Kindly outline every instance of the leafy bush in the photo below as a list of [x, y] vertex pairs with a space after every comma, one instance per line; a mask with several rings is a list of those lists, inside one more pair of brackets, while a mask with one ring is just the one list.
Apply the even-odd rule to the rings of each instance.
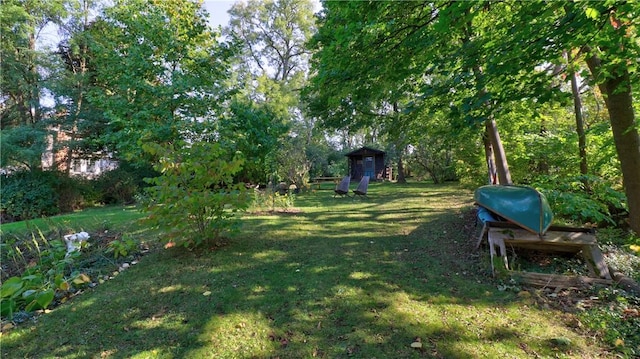
[[138, 187], [134, 175], [124, 168], [118, 168], [104, 173], [95, 180], [95, 185], [100, 194], [99, 201], [104, 204], [126, 204], [134, 202], [134, 197], [138, 191]]
[[112, 241], [108, 244], [106, 252], [111, 253], [116, 260], [119, 257], [126, 257], [131, 253], [135, 253], [139, 246], [139, 243], [133, 238], [126, 236], [124, 236], [120, 239], [116, 239]]
[[3, 240], [2, 247], [2, 261], [23, 262], [25, 270], [21, 273], [4, 280], [0, 289], [0, 317], [11, 319], [16, 312], [24, 310], [28, 312], [48, 308], [56, 298], [62, 298], [67, 294], [89, 283], [90, 279], [86, 274], [73, 270], [74, 262], [81, 252], [72, 252], [68, 254], [65, 244], [59, 240], [48, 240], [42, 231], [38, 230], [37, 234], [33, 231], [29, 240], [21, 240], [16, 237]]
[[86, 206], [87, 201], [86, 199], [91, 197], [92, 188], [87, 180], [77, 177], [69, 177], [62, 173], [58, 173], [58, 178], [57, 185], [55, 189], [58, 195], [58, 207], [60, 212], [63, 213], [71, 212], [75, 210], [81, 209]]
[[2, 176], [1, 201], [1, 208], [6, 219], [15, 220], [25, 220], [68, 212], [82, 208], [85, 204], [85, 194], [91, 191], [87, 181], [80, 178], [72, 178], [61, 172], [53, 171], [20, 171], [11, 174]]
[[272, 212], [278, 208], [284, 211], [286, 211], [294, 207], [295, 194], [291, 193], [285, 193], [281, 194], [273, 188], [269, 188], [262, 190], [254, 189], [252, 202], [250, 211], [255, 212], [261, 212], [265, 211]]
[[20, 171], [7, 175], [3, 175], [0, 179], [2, 183], [0, 191], [0, 209], [4, 214], [14, 220], [22, 220], [58, 214], [60, 211], [58, 204], [59, 196], [56, 189], [59, 183], [59, 178], [55, 172], [33, 171]]
[[614, 190], [612, 184], [594, 176], [579, 176], [571, 178], [566, 178], [555, 176], [542, 176], [537, 178], [533, 185], [541, 190], [547, 198], [555, 215], [579, 223], [593, 223], [601, 226], [608, 225], [619, 225], [620, 216], [626, 214], [626, 198], [624, 193]]
[[233, 219], [237, 211], [246, 210], [250, 202], [244, 183], [233, 184], [233, 176], [242, 169], [243, 160], [237, 153], [230, 159], [218, 143], [198, 142], [178, 149], [164, 148], [158, 145], [148, 145], [145, 149], [162, 158], [156, 169], [163, 174], [148, 181], [154, 186], [147, 189], [148, 197], [145, 204], [146, 211], [150, 213], [147, 222], [166, 231], [167, 245], [175, 244], [187, 247], [195, 247], [210, 241], [218, 242], [223, 234], [236, 232], [239, 222]]

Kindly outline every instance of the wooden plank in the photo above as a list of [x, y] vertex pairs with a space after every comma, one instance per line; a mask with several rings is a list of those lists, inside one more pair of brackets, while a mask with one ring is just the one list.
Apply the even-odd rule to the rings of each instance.
[[527, 272], [512, 272], [511, 274], [514, 279], [519, 280], [523, 283], [538, 287], [566, 288], [577, 287], [587, 287], [595, 284], [606, 285], [613, 285], [612, 279], [594, 278], [583, 276], [572, 276], [555, 274], [551, 274]]
[[575, 245], [596, 244], [596, 238], [594, 234], [582, 232], [549, 231], [542, 237], [522, 229], [489, 228], [489, 234], [495, 236], [494, 238], [502, 237], [503, 240], [507, 240], [512, 243], [525, 242], [534, 242], [557, 243], [567, 245]]
[[598, 246], [594, 244], [595, 245], [590, 245], [584, 246], [583, 251], [583, 256], [587, 262], [590, 268], [594, 271], [594, 275], [600, 278], [609, 279], [610, 281], [611, 277], [608, 267], [605, 262], [604, 257], [601, 251]]
[[584, 245], [580, 245], [570, 244], [566, 245], [557, 243], [535, 242], [516, 241], [504, 240], [504, 243], [509, 247], [513, 247], [525, 249], [529, 250], [540, 251], [551, 253], [568, 253], [575, 254], [581, 251]]
[[[576, 232], [592, 233], [593, 235], [595, 232], [595, 228], [579, 227], [570, 227], [553, 225], [549, 227], [548, 231]], [[522, 229], [522, 228], [513, 223], [506, 221], [489, 221], [486, 223], [489, 227], [496, 228], [505, 228]]]

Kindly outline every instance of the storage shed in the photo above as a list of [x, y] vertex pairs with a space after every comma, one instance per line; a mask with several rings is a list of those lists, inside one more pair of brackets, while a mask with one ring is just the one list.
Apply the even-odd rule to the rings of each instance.
[[386, 152], [367, 147], [363, 147], [348, 153], [344, 156], [348, 157], [349, 173], [351, 176], [351, 181], [357, 181], [361, 180], [363, 176], [369, 176], [372, 181], [382, 180], [386, 178], [385, 153]]

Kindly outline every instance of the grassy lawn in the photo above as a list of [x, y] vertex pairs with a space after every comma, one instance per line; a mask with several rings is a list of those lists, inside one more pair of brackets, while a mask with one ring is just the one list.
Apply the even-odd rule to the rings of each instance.
[[121, 229], [124, 227], [136, 226], [135, 219], [140, 218], [144, 216], [133, 206], [122, 207], [118, 206], [107, 206], [86, 209], [72, 214], [66, 214], [52, 217], [12, 223], [4, 224], [1, 227], [3, 235], [22, 232], [31, 229], [47, 230], [53, 228], [61, 230], [67, 229], [74, 231], [103, 229], [116, 228]]
[[[2, 358], [407, 358], [430, 357], [453, 358], [524, 358], [539, 357], [582, 358], [607, 357], [603, 347], [578, 333], [573, 316], [537, 305], [531, 293], [497, 289], [501, 283], [491, 278], [487, 250], [474, 251], [477, 229], [470, 216], [472, 193], [455, 185], [371, 183], [368, 199], [333, 198], [330, 189], [299, 196], [295, 205], [301, 212], [275, 215], [245, 215], [243, 233], [216, 251], [189, 252], [174, 250], [151, 251], [137, 265], [30, 322], [2, 334]], [[93, 212], [96, 220], [114, 221], [110, 226], [127, 226], [127, 221], [115, 222], [122, 208]], [[66, 217], [73, 223], [85, 212]]]

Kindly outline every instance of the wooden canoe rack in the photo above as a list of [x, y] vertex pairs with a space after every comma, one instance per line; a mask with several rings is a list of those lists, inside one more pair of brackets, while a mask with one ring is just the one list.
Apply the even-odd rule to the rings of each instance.
[[494, 257], [498, 255], [496, 249], [499, 249], [505, 268], [509, 270], [506, 247], [516, 247], [546, 252], [581, 253], [586, 262], [590, 273], [590, 277], [576, 277], [560, 275], [519, 272], [513, 272], [513, 276], [517, 277], [529, 284], [538, 286], [561, 287], [587, 285], [596, 283], [607, 284], [613, 283], [609, 269], [605, 262], [604, 257], [597, 243], [595, 234], [592, 229], [554, 226], [548, 230], [544, 236], [539, 236], [523, 229], [509, 222], [485, 222], [476, 247], [478, 247], [485, 237], [488, 241], [491, 255], [492, 271], [495, 275]]

